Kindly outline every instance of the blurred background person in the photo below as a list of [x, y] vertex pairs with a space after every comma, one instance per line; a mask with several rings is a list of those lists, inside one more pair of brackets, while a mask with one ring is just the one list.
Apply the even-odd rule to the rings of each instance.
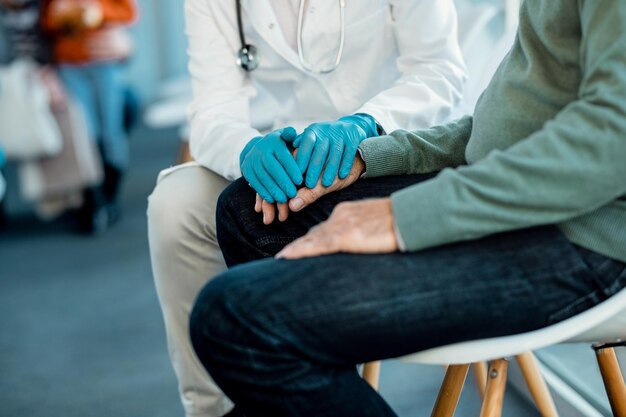
[[41, 64], [48, 64], [51, 60], [51, 50], [49, 40], [44, 33], [40, 24], [41, 11], [44, 0], [0, 0], [0, 23], [5, 41], [5, 46], [0, 54], [0, 62], [7, 63], [15, 59], [22, 58], [30, 58]]
[[44, 2], [37, 0], [0, 0], [0, 36], [4, 41], [0, 50], [0, 82], [4, 83], [4, 91], [0, 93], [1, 124], [0, 129], [0, 142], [5, 144], [7, 157], [17, 165], [20, 191], [23, 198], [34, 206], [39, 217], [48, 220], [56, 218], [61, 214], [82, 205], [81, 212], [92, 212], [94, 208], [88, 200], [81, 200], [81, 193], [91, 194], [93, 189], [102, 182], [102, 171], [100, 158], [87, 133], [83, 113], [67, 96], [53, 65], [51, 43], [41, 24]]
[[91, 191], [85, 195], [86, 205], [96, 209], [83, 211], [83, 228], [88, 231], [101, 229], [119, 218], [118, 196], [123, 175], [129, 165], [129, 145], [124, 123], [124, 105], [126, 94], [126, 83], [124, 76], [126, 61], [132, 53], [132, 43], [125, 29], [137, 19], [137, 8], [133, 0], [46, 0], [42, 18], [43, 25], [53, 39], [54, 60], [58, 66], [60, 76], [69, 93], [83, 107], [91, 136], [99, 143], [104, 169], [104, 181], [100, 192]]
[[[417, 0], [403, 1], [371, 0], [358, 2], [287, 0], [259, 1], [185, 0], [185, 11], [193, 99], [189, 108], [191, 153], [195, 161], [162, 172], [149, 204], [149, 235], [154, 277], [164, 317], [171, 358], [180, 383], [180, 393], [187, 416], [217, 417], [231, 412], [232, 406], [211, 380], [196, 358], [189, 341], [188, 322], [190, 309], [199, 289], [211, 278], [225, 269], [215, 230], [215, 207], [218, 196], [227, 184], [243, 175], [266, 200], [289, 192], [273, 185], [274, 181], [294, 191], [307, 170], [306, 186], [312, 188], [316, 184], [324, 162], [336, 167], [330, 178], [347, 175], [345, 164], [339, 170], [339, 160], [352, 161], [358, 141], [406, 126], [424, 128], [448, 119], [461, 97], [466, 74], [457, 38], [457, 14], [452, 0], [439, 1]], [[308, 149], [310, 160], [293, 160], [285, 140], [273, 130], [293, 126], [292, 132], [305, 130], [311, 134], [301, 141], [300, 156]]]

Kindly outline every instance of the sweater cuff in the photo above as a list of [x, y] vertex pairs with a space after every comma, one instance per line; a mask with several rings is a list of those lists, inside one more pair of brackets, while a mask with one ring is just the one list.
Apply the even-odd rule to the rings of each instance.
[[401, 175], [407, 173], [406, 158], [406, 149], [399, 146], [397, 140], [391, 136], [387, 135], [378, 137], [365, 139], [360, 144], [358, 149], [365, 163], [366, 172], [368, 178], [386, 176]]
[[396, 192], [391, 195], [392, 208], [398, 241], [403, 243], [403, 251], [416, 251], [443, 244], [460, 239], [454, 237], [455, 233], [451, 228], [450, 213], [446, 212], [445, 202], [436, 177]]

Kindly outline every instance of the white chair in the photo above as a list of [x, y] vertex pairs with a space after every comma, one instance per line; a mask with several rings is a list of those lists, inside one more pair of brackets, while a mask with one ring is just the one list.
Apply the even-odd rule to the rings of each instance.
[[[449, 345], [420, 352], [403, 358], [405, 361], [427, 364], [450, 365], [433, 411], [432, 417], [453, 417], [468, 370], [469, 364], [492, 360], [488, 376], [487, 386], [480, 417], [497, 417], [501, 416], [508, 361], [501, 358], [516, 357], [521, 366], [534, 398], [539, 407], [544, 407], [543, 415], [556, 415], [554, 411], [550, 411], [551, 400], [540, 375], [533, 356], [529, 352], [553, 345], [564, 343], [590, 343], [595, 351], [601, 373], [612, 410], [615, 417], [626, 417], [626, 387], [613, 348], [626, 345], [626, 288], [600, 304], [578, 315], [551, 326], [538, 330], [517, 335], [479, 340]], [[364, 371], [364, 378], [377, 387], [379, 362], [366, 364]]]

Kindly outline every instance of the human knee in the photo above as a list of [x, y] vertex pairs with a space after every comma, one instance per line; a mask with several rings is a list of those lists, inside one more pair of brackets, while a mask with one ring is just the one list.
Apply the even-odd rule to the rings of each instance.
[[[214, 234], [214, 205], [220, 192], [227, 183], [224, 179], [218, 178], [216, 174], [209, 174], [201, 167], [189, 167], [168, 174], [161, 179], [148, 199], [148, 207], [147, 211], [151, 244], [175, 244], [182, 241], [181, 237], [186, 234], [197, 234], [204, 231]], [[217, 182], [221, 184], [213, 184]]]
[[171, 181], [166, 180], [158, 183], [153, 192], [148, 199], [148, 207], [147, 214], [150, 231], [157, 230], [159, 231], [158, 235], [161, 240], [168, 240], [176, 235], [182, 224], [181, 217], [185, 215], [186, 208], [173, 192]]
[[224, 189], [218, 198], [216, 210], [216, 218], [218, 224], [223, 224], [230, 221], [235, 221], [251, 207], [253, 208], [255, 200], [254, 191], [248, 184], [244, 178], [240, 178]]
[[235, 284], [237, 280], [234, 272], [226, 272], [208, 283], [202, 290], [197, 298], [189, 319], [190, 338], [198, 357], [206, 368], [211, 372], [228, 358], [240, 351], [236, 346], [241, 346], [246, 344], [244, 333], [246, 312], [238, 307], [241, 303], [240, 291]]
[[246, 223], [256, 214], [254, 211], [255, 195], [254, 191], [242, 177], [230, 185], [221, 193], [218, 200], [216, 210], [216, 232], [219, 243], [225, 258], [228, 262], [230, 251], [235, 250], [238, 246], [237, 242], [243, 239], [244, 233], [242, 233], [246, 228]]

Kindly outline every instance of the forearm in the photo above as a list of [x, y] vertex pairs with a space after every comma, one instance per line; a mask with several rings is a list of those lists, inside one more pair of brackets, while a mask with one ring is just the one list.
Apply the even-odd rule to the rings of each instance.
[[239, 121], [233, 120], [224, 120], [225, 117], [214, 119], [215, 115], [209, 120], [197, 119], [191, 122], [190, 137], [190, 151], [194, 160], [225, 178], [232, 181], [241, 176], [240, 162], [239, 157], [246, 144], [253, 138], [260, 135], [259, 131]]
[[396, 225], [408, 250], [416, 250], [462, 240], [476, 239], [495, 233], [546, 224], [560, 223], [597, 209], [626, 193], [626, 143], [623, 138], [626, 122], [609, 107], [583, 102], [572, 105], [544, 128], [506, 150], [494, 150], [485, 158], [470, 166], [444, 170], [434, 179], [391, 195]]
[[369, 139], [362, 142], [359, 147], [361, 155], [365, 161], [367, 176], [372, 177], [428, 173], [435, 172], [447, 167], [454, 167], [465, 164], [465, 150], [472, 131], [472, 118], [468, 116], [448, 124], [414, 132], [399, 130], [388, 135]]

